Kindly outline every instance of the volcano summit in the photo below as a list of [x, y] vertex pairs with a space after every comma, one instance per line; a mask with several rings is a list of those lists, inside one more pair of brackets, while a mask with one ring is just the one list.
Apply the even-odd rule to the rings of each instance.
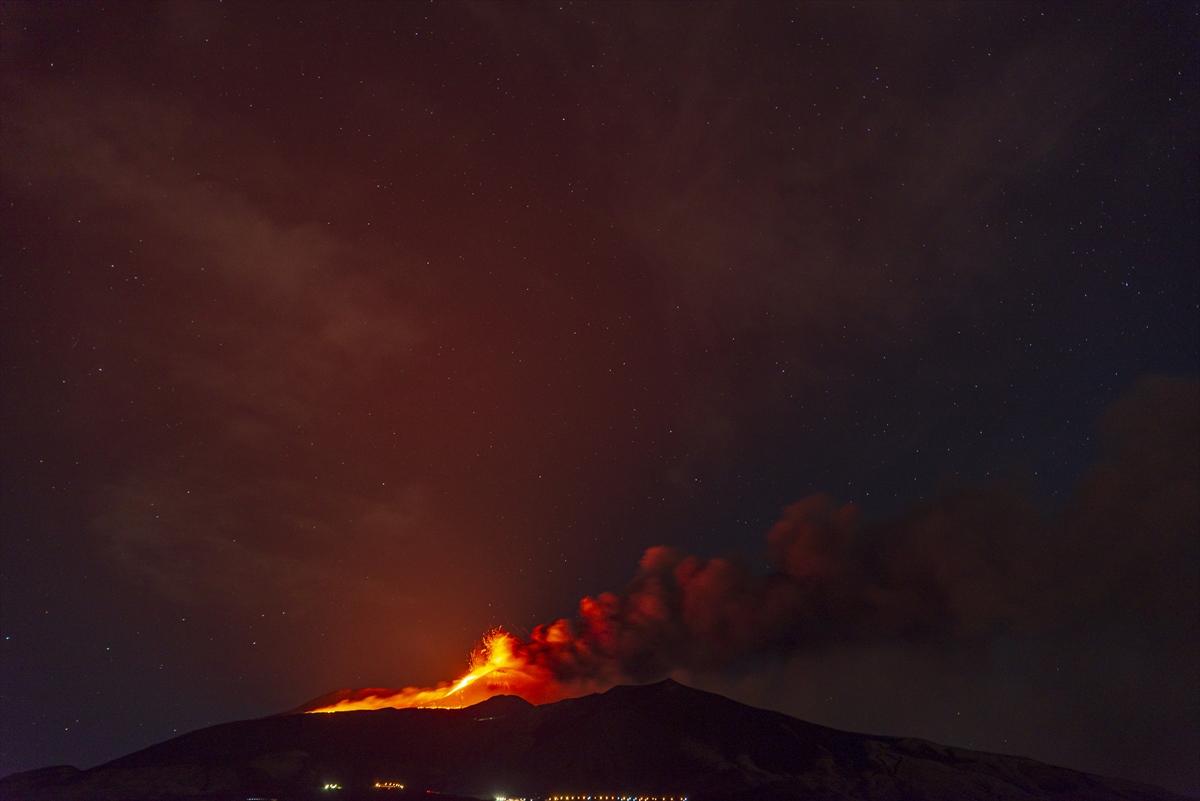
[[288, 714], [224, 724], [193, 732], [88, 770], [61, 767], [16, 774], [0, 780], [0, 797], [9, 801], [149, 801], [153, 799], [284, 799], [444, 798], [654, 797], [712, 801], [767, 801], [791, 799], [810, 801], [983, 801], [1182, 801], [1183, 797], [1145, 785], [1058, 768], [1024, 758], [981, 753], [918, 740], [843, 732], [742, 704], [668, 680], [651, 685], [615, 687], [603, 693], [537, 706], [513, 696], [499, 696], [463, 709], [390, 708], [330, 714]]

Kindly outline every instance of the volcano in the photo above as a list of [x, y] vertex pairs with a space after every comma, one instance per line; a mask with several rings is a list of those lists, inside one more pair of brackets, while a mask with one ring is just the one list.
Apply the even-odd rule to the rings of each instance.
[[62, 766], [15, 774], [0, 781], [0, 797], [8, 801], [146, 801], [158, 799], [358, 801], [362, 799], [549, 798], [670, 798], [694, 801], [770, 801], [792, 799], [811, 801], [968, 801], [973, 800], [1180, 801], [1183, 797], [1149, 786], [1051, 766], [1030, 759], [971, 751], [913, 739], [867, 735], [834, 730], [667, 681], [647, 685], [614, 687], [606, 692], [534, 707], [516, 696], [499, 696], [462, 709], [384, 709], [327, 714], [289, 714], [224, 724], [189, 733], [86, 771]]

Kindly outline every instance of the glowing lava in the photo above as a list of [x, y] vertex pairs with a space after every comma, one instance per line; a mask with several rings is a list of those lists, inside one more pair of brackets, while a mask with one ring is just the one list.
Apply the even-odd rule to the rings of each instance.
[[405, 688], [401, 690], [367, 689], [338, 693], [343, 697], [322, 699], [330, 702], [304, 711], [312, 713], [324, 713], [387, 708], [457, 708], [472, 705], [498, 694], [515, 694], [532, 701], [544, 700], [548, 689], [554, 685], [554, 680], [545, 669], [531, 661], [519, 640], [503, 630], [496, 629], [485, 636], [480, 646], [472, 652], [469, 671], [456, 681], [443, 683], [431, 688]]

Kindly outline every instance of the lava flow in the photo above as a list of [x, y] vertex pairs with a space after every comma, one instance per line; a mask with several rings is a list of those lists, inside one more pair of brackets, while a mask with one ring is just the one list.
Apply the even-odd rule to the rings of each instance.
[[543, 700], [555, 682], [546, 670], [529, 659], [519, 640], [501, 629], [496, 629], [485, 636], [479, 647], [472, 652], [469, 671], [456, 681], [443, 683], [431, 688], [405, 688], [399, 691], [373, 688], [340, 693], [318, 700], [318, 705], [304, 711], [312, 713], [324, 713], [387, 708], [458, 708], [472, 705], [499, 694], [519, 695], [529, 700]]

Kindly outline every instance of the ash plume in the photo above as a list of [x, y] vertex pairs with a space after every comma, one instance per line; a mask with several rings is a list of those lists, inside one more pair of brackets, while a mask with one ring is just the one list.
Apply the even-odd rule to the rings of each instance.
[[[1102, 605], [1120, 603], [1176, 619], [1196, 615], [1197, 585], [1194, 567], [1200, 562], [1200, 382], [1159, 377], [1147, 379], [1105, 413], [1100, 423], [1102, 457], [1080, 480], [1070, 501], [1049, 514], [1017, 487], [997, 484], [962, 490], [887, 521], [867, 523], [858, 507], [824, 494], [811, 495], [787, 507], [766, 536], [765, 551], [770, 570], [763, 573], [733, 558], [696, 556], [664, 545], [647, 549], [626, 589], [582, 598], [576, 616], [537, 627], [520, 647], [527, 659], [547, 669], [565, 688], [652, 679], [675, 670], [716, 670], [752, 657], [785, 656], [839, 642], [903, 638], [953, 642], [1010, 630], [1047, 630], [1083, 622]], [[1119, 544], [1106, 550], [1093, 547], [1097, 540]]]
[[[1138, 610], [1149, 619], [1196, 630], [1200, 517], [1200, 382], [1159, 377], [1145, 380], [1101, 418], [1102, 457], [1081, 479], [1070, 501], [1049, 514], [1018, 488], [1000, 483], [962, 490], [887, 521], [867, 522], [858, 507], [819, 493], [790, 504], [765, 536], [766, 572], [733, 558], [697, 556], [662, 545], [646, 549], [626, 589], [582, 598], [575, 616], [537, 626], [526, 639], [494, 631], [474, 655], [470, 673], [432, 689], [344, 691], [307, 704], [308, 711], [419, 705], [432, 694], [438, 705], [464, 705], [504, 691], [537, 703], [604, 688], [617, 683], [650, 680], [678, 670], [716, 671], [756, 658], [787, 657], [840, 643], [918, 640], [951, 644], [1016, 630], [1045, 631], [1085, 623], [1099, 608], [1117, 603]], [[1119, 545], [1102, 550], [1093, 546], [1097, 540]]]

